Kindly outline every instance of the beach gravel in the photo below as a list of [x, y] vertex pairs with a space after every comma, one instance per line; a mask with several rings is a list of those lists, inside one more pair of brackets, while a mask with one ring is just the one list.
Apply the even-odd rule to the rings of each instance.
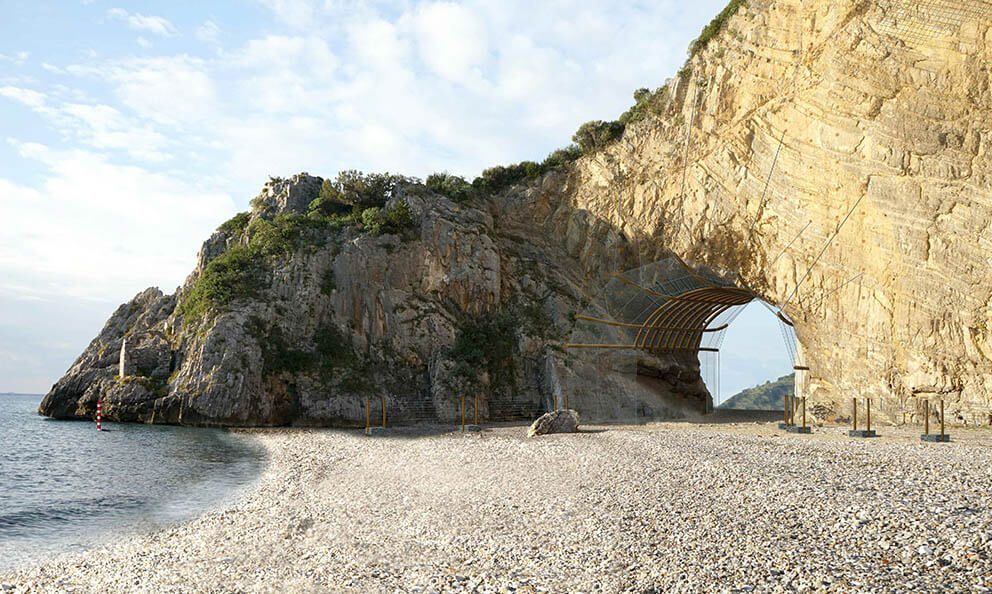
[[992, 449], [986, 440], [935, 445], [906, 438], [856, 441], [841, 438], [841, 428], [815, 436], [781, 435], [766, 424], [759, 429], [660, 424], [637, 427], [585, 428], [582, 432], [527, 439], [525, 426], [501, 427], [478, 434], [399, 430], [368, 438], [358, 431], [274, 430], [252, 432], [268, 451], [269, 464], [257, 484], [235, 504], [173, 527], [129, 537], [87, 552], [49, 560], [0, 577], [3, 592], [586, 592], [992, 592]]

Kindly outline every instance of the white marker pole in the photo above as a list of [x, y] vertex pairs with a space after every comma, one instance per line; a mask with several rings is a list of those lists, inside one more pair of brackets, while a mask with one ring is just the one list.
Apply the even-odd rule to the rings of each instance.
[[101, 403], [98, 399], [96, 413], [96, 427], [98, 431], [102, 431], [102, 418]]

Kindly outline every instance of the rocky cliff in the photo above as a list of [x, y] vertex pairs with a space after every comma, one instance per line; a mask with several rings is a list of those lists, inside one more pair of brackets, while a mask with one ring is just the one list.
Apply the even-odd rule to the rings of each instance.
[[879, 415], [891, 421], [916, 420], [922, 399], [947, 401], [949, 421], [987, 423], [992, 409], [992, 204], [992, 5], [974, 0], [917, 3], [899, 0], [815, 2], [796, 0], [752, 0], [725, 23], [720, 34], [699, 49], [678, 78], [661, 91], [666, 101], [659, 114], [628, 126], [621, 141], [578, 163], [571, 203], [632, 236], [682, 255], [690, 264], [710, 266], [772, 304], [781, 304], [794, 322], [809, 374], [805, 391], [818, 416], [829, 419], [847, 409], [850, 397], [872, 397], [881, 403]]
[[302, 224], [323, 180], [302, 176], [267, 184], [251, 213], [225, 226], [205, 243], [196, 271], [174, 297], [149, 289], [116, 312], [105, 329], [42, 403], [43, 414], [87, 417], [102, 393], [111, 417], [158, 422], [252, 424], [361, 422], [364, 399], [386, 398], [389, 413], [401, 419], [453, 419], [462, 393], [482, 394], [485, 418], [532, 416], [568, 392], [584, 415], [622, 417], [632, 411], [666, 415], [708, 406], [694, 357], [656, 359], [643, 354], [617, 351], [563, 353], [556, 344], [584, 336], [569, 314], [600, 311], [604, 276], [672, 253], [778, 306], [794, 321], [805, 371], [800, 381], [813, 415], [826, 420], [841, 414], [852, 396], [874, 397], [882, 420], [917, 420], [922, 399], [947, 401], [950, 421], [987, 421], [992, 404], [992, 36], [984, 1], [938, 0], [928, 13], [903, 0], [753, 0], [733, 3], [693, 47], [691, 59], [677, 77], [654, 92], [638, 92], [637, 105], [616, 124], [582, 131], [583, 157], [467, 200], [455, 202], [418, 184], [399, 185], [386, 208], [406, 204], [415, 222], [402, 231], [371, 232], [372, 224]]
[[[352, 425], [365, 423], [366, 410], [376, 424], [385, 405], [388, 422], [450, 422], [460, 417], [462, 395], [473, 419], [477, 396], [481, 420], [530, 419], [562, 403], [564, 390], [583, 389], [571, 402], [602, 418], [621, 418], [646, 413], [676, 417], [710, 402], [694, 357], [659, 359], [636, 353], [569, 355], [559, 345], [572, 331], [574, 312], [594, 307], [602, 271], [624, 268], [618, 237], [608, 225], [576, 218], [565, 201], [568, 171], [558, 169], [512, 189], [457, 203], [411, 179], [392, 182], [385, 205], [353, 214], [353, 204], [321, 203], [322, 179], [304, 174], [271, 181], [253, 202], [253, 210], [229, 221], [204, 243], [195, 272], [173, 296], [150, 288], [120, 307], [80, 358], [40, 404], [41, 413], [60, 418], [91, 417], [100, 398], [105, 416], [111, 420], [212, 425]], [[638, 367], [654, 370], [653, 377], [610, 373], [615, 368], [633, 372]]]

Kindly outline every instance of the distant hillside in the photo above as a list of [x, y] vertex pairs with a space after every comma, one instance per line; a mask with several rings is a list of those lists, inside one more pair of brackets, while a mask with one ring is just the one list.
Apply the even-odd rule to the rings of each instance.
[[718, 406], [718, 408], [725, 409], [752, 410], [783, 410], [783, 399], [786, 394], [792, 394], [794, 390], [794, 374], [789, 374], [774, 381], [770, 381], [754, 387], [743, 390]]

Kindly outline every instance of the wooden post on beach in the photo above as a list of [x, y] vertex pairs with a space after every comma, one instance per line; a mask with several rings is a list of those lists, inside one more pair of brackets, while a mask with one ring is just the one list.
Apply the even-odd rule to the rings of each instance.
[[929, 404], [928, 400], [924, 400], [924, 434], [927, 435], [929, 434]]
[[941, 440], [943, 440], [945, 433], [945, 426], [944, 405], [944, 401], [945, 400], [941, 399], [940, 404], [940, 430]]
[[386, 400], [384, 395], [381, 396], [382, 419], [382, 428], [385, 429], [386, 427]]
[[465, 431], [465, 398], [463, 395], [461, 398], [461, 432], [464, 433]]
[[869, 397], [866, 401], [866, 421], [867, 425], [866, 429], [871, 432], [871, 400]]
[[479, 397], [477, 392], [475, 397], [474, 404], [474, 424], [478, 427], [479, 421]]
[[806, 397], [802, 397], [802, 426], [804, 429], [807, 425], [806, 418]]
[[853, 415], [852, 414], [853, 424], [853, 431], [857, 431], [858, 427], [857, 420], [857, 399], [853, 397], [852, 401]]
[[365, 416], [366, 424], [365, 429], [368, 434], [370, 430], [370, 407], [369, 398], [365, 398]]

